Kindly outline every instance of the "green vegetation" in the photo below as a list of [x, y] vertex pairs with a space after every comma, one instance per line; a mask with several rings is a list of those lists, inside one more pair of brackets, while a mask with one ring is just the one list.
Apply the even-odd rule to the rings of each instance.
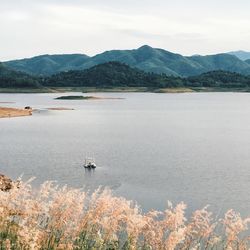
[[22, 71], [31, 75], [46, 76], [72, 70], [81, 70], [88, 69], [94, 66], [108, 62], [113, 61], [124, 63], [132, 67], [137, 68], [146, 72], [153, 72], [157, 74], [165, 74], [169, 76], [173, 76], [186, 77], [200, 74], [206, 72], [220, 70], [235, 72], [243, 74], [250, 75], [250, 66], [248, 63], [241, 60], [234, 55], [228, 54], [221, 54], [206, 56], [195, 56], [187, 57], [161, 49], [156, 49], [146, 45], [137, 49], [131, 50], [113, 50], [102, 53], [92, 57], [87, 57], [89, 56], [79, 54], [67, 55], [46, 55], [35, 57], [28, 59], [24, 59], [5, 62], [5, 65], [15, 70]]

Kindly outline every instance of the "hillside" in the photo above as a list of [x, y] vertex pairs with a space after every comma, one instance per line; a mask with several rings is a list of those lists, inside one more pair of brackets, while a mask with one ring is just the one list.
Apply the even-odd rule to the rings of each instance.
[[33, 77], [25, 73], [12, 70], [8, 68], [4, 65], [1, 62], [0, 64], [0, 87], [3, 88], [37, 88], [41, 86], [41, 83], [39, 79], [35, 77]]
[[142, 70], [148, 72], [152, 72], [160, 74], [164, 73], [168, 75], [175, 76], [186, 77], [196, 75], [207, 72], [217, 70], [222, 70], [235, 72], [247, 75], [250, 75], [250, 65], [233, 55], [227, 54], [221, 54], [206, 56], [195, 56], [187, 57], [161, 49], [156, 49], [146, 45], [137, 49], [129, 50], [113, 50], [102, 53], [92, 57], [89, 57], [85, 55], [78, 54], [68, 55], [48, 55], [40, 56], [29, 59], [25, 59], [6, 62], [5, 63], [8, 67], [34, 75], [42, 75], [46, 76], [70, 70], [81, 70], [90, 68], [96, 65], [112, 61], [117, 61]]

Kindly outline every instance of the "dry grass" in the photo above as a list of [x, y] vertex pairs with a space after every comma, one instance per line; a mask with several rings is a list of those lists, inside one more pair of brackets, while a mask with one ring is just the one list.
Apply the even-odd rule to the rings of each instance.
[[123, 198], [113, 196], [110, 190], [98, 190], [90, 195], [81, 190], [56, 186], [49, 182], [44, 183], [38, 190], [32, 188], [31, 183], [21, 183], [16, 187], [7, 192], [0, 191], [0, 249], [85, 249], [122, 249], [126, 250], [141, 249], [171, 250], [178, 249], [240, 249], [238, 250], [249, 249], [249, 237], [241, 237], [242, 232], [246, 231], [249, 219], [242, 219], [239, 214], [231, 210], [226, 213], [223, 219], [214, 222], [211, 214], [206, 208], [194, 212], [192, 216], [188, 221], [185, 217], [186, 204], [181, 203], [174, 207], [170, 203], [165, 212], [152, 211], [144, 214], [137, 205]]

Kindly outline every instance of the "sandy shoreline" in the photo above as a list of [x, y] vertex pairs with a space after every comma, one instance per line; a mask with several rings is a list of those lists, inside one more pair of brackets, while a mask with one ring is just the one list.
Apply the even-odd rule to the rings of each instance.
[[4, 107], [0, 107], [0, 118], [17, 117], [24, 116], [28, 116], [32, 115], [32, 110], [30, 109], [22, 109], [12, 108]]

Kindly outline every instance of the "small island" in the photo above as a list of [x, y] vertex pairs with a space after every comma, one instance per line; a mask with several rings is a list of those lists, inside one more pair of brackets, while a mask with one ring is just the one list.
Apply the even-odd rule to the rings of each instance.
[[96, 97], [90, 96], [61, 96], [54, 99], [65, 100], [85, 100], [92, 99], [96, 99]]
[[109, 100], [124, 99], [124, 98], [108, 97], [104, 97], [88, 96], [61, 96], [54, 99], [59, 100], [96, 100], [105, 99]]

